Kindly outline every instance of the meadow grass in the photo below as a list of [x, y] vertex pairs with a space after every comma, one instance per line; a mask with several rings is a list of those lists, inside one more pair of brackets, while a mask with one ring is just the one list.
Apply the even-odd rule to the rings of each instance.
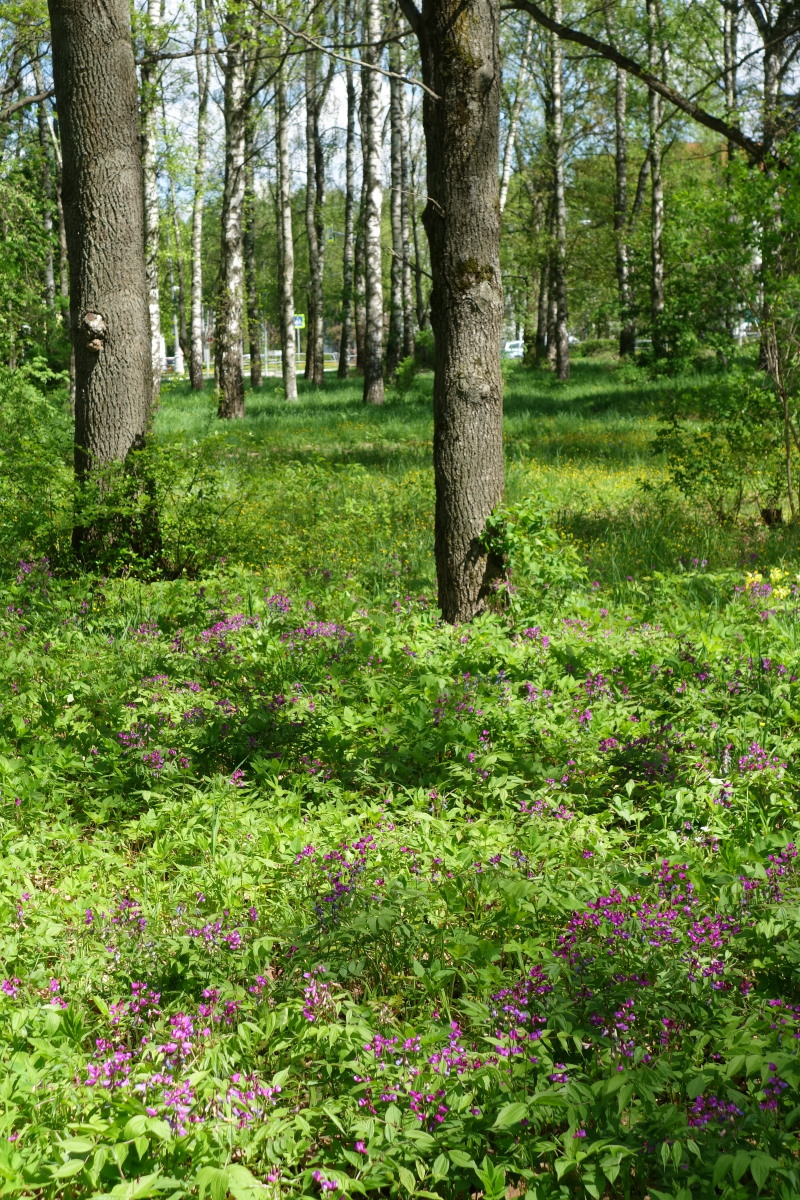
[[[433, 599], [430, 376], [378, 409], [364, 409], [356, 381], [308, 390], [289, 407], [271, 382], [248, 400], [243, 422], [216, 422], [212, 394], [165, 387], [154, 460], [166, 547], [187, 569], [178, 578], [62, 571], [39, 552], [6, 567], [0, 635], [0, 1195], [61, 1200], [316, 1200], [323, 1195], [381, 1200], [795, 1200], [800, 1193], [800, 954], [800, 816], [800, 582], [793, 530], [767, 530], [751, 517], [725, 529], [667, 489], [650, 445], [663, 388], [689, 385], [580, 360], [568, 385], [518, 366], [507, 371], [506, 436], [509, 518], [503, 533], [513, 580], [469, 627], [442, 624]], [[49, 480], [53, 517], [69, 538], [69, 493], [66, 466]]]

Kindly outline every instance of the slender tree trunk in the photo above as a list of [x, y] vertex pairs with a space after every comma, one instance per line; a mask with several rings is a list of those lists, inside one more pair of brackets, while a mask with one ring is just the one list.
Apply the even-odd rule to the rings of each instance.
[[[739, 14], [739, 0], [723, 0], [723, 32], [725, 107], [726, 120], [730, 123], [736, 123], [738, 104], [737, 56]], [[727, 146], [727, 159], [729, 163], [736, 153], [735, 144], [728, 139]]]
[[524, 95], [533, 37], [534, 24], [532, 19], [529, 19], [525, 40], [520, 60], [514, 99], [509, 116], [509, 123], [503, 157], [500, 186], [500, 213], [502, 217], [506, 204], [513, 162], [513, 158]]
[[[173, 314], [173, 335], [175, 363], [175, 373], [182, 375], [187, 351], [186, 294], [184, 261], [181, 230], [174, 176], [172, 172], [167, 170], [169, 204], [173, 249], [171, 254], [169, 267]], [[162, 110], [165, 143], [167, 138], [166, 110]]]
[[383, 359], [383, 303], [381, 237], [382, 191], [382, 125], [380, 111], [380, 75], [368, 65], [378, 65], [380, 60], [381, 18], [380, 0], [366, 0], [364, 43], [364, 60], [368, 67], [361, 70], [362, 90], [364, 97], [364, 125], [362, 131], [365, 195], [365, 236], [366, 336], [363, 398], [365, 403], [382, 404], [384, 400]]
[[628, 242], [628, 179], [627, 156], [627, 74], [617, 67], [615, 79], [615, 179], [614, 220], [619, 321], [620, 321], [619, 348], [620, 357], [629, 356], [635, 354], [636, 334], [633, 307], [630, 268], [630, 250]]
[[[552, 91], [553, 106], [552, 143], [554, 192], [554, 246], [552, 280], [556, 311], [556, 373], [559, 380], [566, 381], [570, 374], [566, 265], [567, 216], [565, 190], [563, 117], [563, 58], [560, 39], [552, 35]], [[554, 0], [554, 18], [561, 22], [561, 0]]]
[[210, 62], [208, 50], [208, 24], [205, 0], [197, 0], [197, 21], [195, 41], [195, 57], [198, 97], [191, 235], [191, 337], [189, 361], [190, 382], [193, 390], [202, 391], [204, 384], [203, 373], [204, 351], [202, 239], [207, 141], [207, 118], [210, 78]]
[[150, 316], [153, 389], [153, 407], [158, 406], [161, 375], [165, 365], [163, 358], [159, 287], [159, 212], [157, 166], [157, 122], [158, 86], [157, 79], [158, 65], [153, 56], [158, 50], [158, 32], [161, 16], [161, 0], [147, 0], [147, 32], [145, 40], [145, 58], [141, 68], [141, 144], [144, 197], [146, 266]]
[[366, 355], [366, 318], [365, 297], [366, 293], [365, 270], [365, 214], [366, 208], [365, 187], [363, 177], [358, 212], [354, 259], [355, 292], [354, 297], [356, 354], [356, 368], [363, 373], [365, 369]]
[[[401, 117], [401, 228], [403, 331], [403, 343], [402, 358], [413, 357], [415, 348], [414, 298], [412, 280], [412, 267], [410, 222], [411, 206], [413, 201], [410, 168], [410, 141], [409, 112], [405, 86], [403, 86], [403, 99]], [[404, 52], [401, 48], [400, 66], [405, 74], [406, 60]]]
[[425, 298], [423, 284], [423, 272], [420, 248], [419, 223], [416, 179], [417, 167], [413, 159], [410, 159], [411, 192], [410, 203], [410, 219], [414, 253], [414, 291], [416, 311], [416, 321], [419, 329], [427, 329], [430, 325], [428, 307]]
[[317, 51], [308, 49], [305, 54], [306, 84], [306, 150], [307, 160], [306, 193], [306, 222], [309, 250], [309, 293], [307, 331], [306, 377], [316, 386], [324, 385], [324, 330], [323, 289], [325, 245], [324, 218], [325, 167], [320, 128], [321, 112], [327, 88], [319, 78], [319, 55]]
[[250, 360], [250, 382], [253, 389], [260, 388], [263, 381], [260, 343], [261, 337], [261, 324], [257, 277], [256, 250], [256, 218], [254, 152], [251, 121], [247, 121], [247, 128], [245, 158], [245, 184], [243, 245], [245, 265], [245, 284], [248, 337]]
[[[54, 194], [56, 189], [53, 178], [52, 150], [46, 105], [47, 101], [40, 101], [37, 107], [37, 120], [41, 160], [41, 182], [43, 202], [42, 215], [42, 225], [45, 243], [45, 259], [43, 288], [45, 303], [52, 314], [55, 310], [55, 301], [56, 293], [53, 233]], [[37, 58], [34, 64], [34, 79], [39, 95], [44, 91], [44, 83], [40, 60]]]
[[[664, 219], [664, 198], [662, 168], [663, 151], [661, 130], [662, 114], [662, 100], [660, 95], [651, 89], [648, 96], [648, 127], [651, 185], [651, 314], [653, 351], [657, 358], [662, 358], [666, 352], [663, 327], [663, 317], [665, 304], [663, 239]], [[664, 69], [663, 54], [660, 50], [660, 9], [657, 0], [647, 0], [648, 36], [648, 54], [650, 70], [655, 74]]]
[[[143, 189], [137, 82], [127, 0], [107, 0], [100, 6], [92, 0], [49, 0], [53, 51], [53, 68], [63, 153], [63, 199], [70, 268], [72, 319], [76, 364], [75, 469], [79, 479], [114, 462], [125, 462], [131, 451], [144, 446], [152, 409], [152, 371], [144, 238]], [[77, 550], [85, 551], [93, 533], [79, 526], [73, 535]]]
[[500, 352], [503, 306], [499, 256], [499, 112], [501, 83], [498, 0], [424, 0], [419, 31], [424, 81], [439, 98], [423, 95], [423, 122], [427, 147], [428, 200], [423, 218], [429, 240], [433, 281], [431, 315], [436, 343], [434, 394], [434, 468], [436, 491], [435, 545], [439, 603], [444, 619], [453, 623], [471, 620], [483, 607], [502, 568], [484, 544], [486, 519], [502, 498], [504, 486]]
[[402, 63], [399, 45], [393, 41], [389, 47], [388, 66], [394, 74], [389, 80], [390, 100], [389, 113], [390, 135], [390, 171], [391, 175], [390, 212], [392, 251], [390, 270], [390, 303], [389, 326], [386, 354], [386, 374], [391, 379], [395, 375], [403, 347], [403, 251], [402, 196], [403, 191], [402, 132], [404, 101], [404, 83], [394, 76], [401, 73]]
[[227, 22], [224, 67], [225, 172], [221, 225], [220, 279], [216, 323], [216, 357], [219, 386], [218, 415], [221, 420], [244, 417], [244, 397], [242, 367], [243, 337], [243, 240], [242, 231], [245, 183], [245, 131], [247, 115], [247, 102], [245, 82], [244, 52], [241, 43], [241, 21], [231, 9]]
[[540, 266], [537, 305], [537, 318], [534, 359], [537, 365], [543, 365], [547, 360], [548, 337], [549, 297], [550, 265], [550, 258], [548, 254], [543, 259]]
[[[346, 119], [344, 232], [342, 266], [342, 279], [341, 336], [337, 377], [344, 380], [348, 377], [351, 348], [353, 337], [353, 285], [354, 263], [355, 191], [356, 93], [353, 64], [348, 60], [345, 65], [347, 115]], [[349, 32], [352, 16], [352, 8], [348, 0], [344, 12], [344, 26]]]
[[286, 85], [286, 38], [282, 32], [280, 47], [281, 61], [276, 77], [276, 121], [279, 249], [280, 255], [279, 285], [280, 334], [283, 386], [285, 399], [292, 402], [297, 400], [296, 355], [294, 321], [294, 243], [291, 198], [291, 183]]

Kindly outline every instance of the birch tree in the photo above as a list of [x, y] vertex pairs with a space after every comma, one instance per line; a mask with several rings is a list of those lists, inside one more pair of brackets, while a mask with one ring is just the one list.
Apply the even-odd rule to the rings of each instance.
[[364, 260], [366, 320], [363, 400], [367, 404], [382, 404], [384, 400], [383, 359], [383, 304], [381, 236], [382, 190], [382, 128], [380, 98], [381, 94], [380, 75], [372, 68], [380, 64], [381, 18], [380, 0], [366, 0], [364, 34], [365, 45], [361, 75], [364, 101], [364, 119], [362, 129], [364, 185]]
[[275, 96], [277, 198], [277, 228], [278, 232], [280, 336], [283, 385], [285, 400], [297, 401], [294, 315], [294, 248], [286, 75], [287, 71], [286, 36], [281, 30], [278, 50], [280, 58], [276, 76]]
[[218, 387], [218, 415], [221, 420], [244, 417], [244, 395], [242, 369], [243, 335], [243, 217], [245, 182], [245, 133], [248, 97], [245, 82], [245, 60], [242, 17], [235, 7], [228, 10], [225, 27], [226, 45], [223, 63], [224, 85], [225, 169], [221, 226], [220, 276], [215, 328]]
[[165, 364], [163, 360], [159, 282], [159, 245], [160, 231], [157, 156], [158, 72], [157, 59], [162, 0], [147, 0], [144, 52], [141, 68], [141, 148], [143, 180], [146, 267], [151, 340], [153, 406], [157, 406], [160, 389], [161, 374]]
[[194, 44], [197, 91], [196, 147], [195, 156], [191, 224], [190, 270], [191, 276], [191, 326], [189, 368], [191, 388], [198, 391], [203, 389], [203, 363], [204, 359], [203, 330], [203, 284], [202, 235], [206, 169], [208, 108], [210, 85], [210, 66], [208, 14], [205, 0], [196, 0], [196, 28]]

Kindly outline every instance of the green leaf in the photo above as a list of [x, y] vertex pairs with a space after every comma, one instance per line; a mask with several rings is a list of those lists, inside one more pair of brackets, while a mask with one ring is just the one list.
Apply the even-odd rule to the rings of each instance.
[[411, 1171], [401, 1165], [398, 1169], [398, 1175], [401, 1183], [405, 1189], [410, 1194], [414, 1193], [416, 1186], [416, 1181], [414, 1176]]
[[474, 1159], [465, 1151], [458, 1149], [452, 1149], [447, 1151], [450, 1160], [456, 1167], [471, 1167], [475, 1166]]
[[722, 1154], [716, 1158], [712, 1179], [712, 1186], [717, 1187], [727, 1173], [734, 1160], [732, 1154]]
[[226, 1200], [228, 1192], [228, 1174], [226, 1170], [211, 1166], [202, 1167], [197, 1174], [195, 1181], [198, 1191], [198, 1200], [202, 1200], [207, 1192], [213, 1200]]
[[498, 1129], [507, 1128], [518, 1123], [527, 1115], [527, 1106], [519, 1102], [514, 1102], [504, 1106], [500, 1111], [494, 1123], [493, 1128]]
[[750, 1166], [751, 1158], [750, 1153], [744, 1150], [739, 1150], [734, 1157], [732, 1169], [732, 1174], [734, 1181], [738, 1183]]
[[434, 1161], [432, 1168], [432, 1172], [434, 1179], [446, 1178], [449, 1171], [449, 1161], [446, 1155], [440, 1153]]

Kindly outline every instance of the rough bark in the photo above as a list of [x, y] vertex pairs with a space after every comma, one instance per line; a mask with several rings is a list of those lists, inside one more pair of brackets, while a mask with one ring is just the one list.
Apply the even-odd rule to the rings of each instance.
[[254, 150], [251, 123], [248, 120], [245, 156], [245, 185], [243, 245], [245, 269], [245, 285], [251, 388], [260, 388], [263, 381], [261, 353], [261, 325], [257, 275], [256, 250], [256, 218]]
[[[648, 130], [651, 188], [651, 319], [653, 352], [660, 359], [666, 352], [663, 327], [663, 318], [665, 301], [663, 240], [664, 218], [664, 197], [662, 167], [663, 149], [661, 129], [662, 117], [662, 97], [655, 89], [650, 89], [648, 95]], [[658, 0], [647, 0], [648, 42], [648, 56], [651, 71], [664, 66], [664, 56], [661, 46], [661, 15]]]
[[537, 305], [537, 318], [534, 353], [534, 360], [537, 365], [545, 364], [547, 356], [550, 268], [549, 256], [545, 256], [541, 263], [539, 274]]
[[[345, 65], [346, 97], [345, 188], [344, 230], [342, 261], [342, 286], [341, 333], [338, 369], [337, 374], [340, 379], [347, 379], [349, 371], [349, 362], [353, 338], [353, 302], [355, 215], [356, 204], [355, 193], [356, 117], [356, 91], [353, 65], [349, 58]], [[351, 4], [347, 0], [344, 11], [344, 28], [349, 31], [352, 18]]]
[[533, 21], [529, 21], [520, 60], [514, 98], [511, 108], [501, 171], [499, 202], [501, 217], [504, 211], [507, 199], [517, 135], [532, 44], [534, 26]]
[[207, 116], [210, 80], [210, 57], [208, 51], [208, 27], [205, 0], [197, 0], [197, 18], [195, 42], [195, 56], [198, 97], [193, 192], [191, 235], [191, 328], [189, 366], [190, 382], [193, 390], [200, 391], [204, 387], [203, 370], [204, 354], [203, 331], [203, 287], [202, 234], [207, 144]]
[[469, 621], [484, 607], [501, 568], [485, 547], [485, 520], [503, 496], [502, 389], [500, 358], [503, 304], [499, 257], [499, 115], [501, 76], [498, 39], [499, 3], [495, 0], [425, 0], [418, 26], [424, 81], [440, 99], [424, 94], [423, 116], [428, 168], [428, 200], [423, 217], [429, 241], [433, 282], [431, 318], [436, 344], [434, 395], [434, 468], [436, 492], [435, 543], [439, 604], [445, 621]]
[[240, 24], [231, 10], [226, 28], [227, 44], [224, 61], [225, 172], [221, 224], [220, 278], [216, 318], [215, 339], [218, 382], [218, 415], [221, 420], [244, 417], [244, 398], [242, 368], [243, 328], [243, 245], [242, 231], [245, 181], [245, 131], [247, 111], [244, 58]]
[[428, 304], [425, 297], [423, 279], [425, 273], [422, 264], [419, 227], [420, 223], [418, 209], [417, 192], [418, 165], [410, 155], [410, 166], [411, 191], [410, 200], [410, 221], [414, 255], [413, 267], [414, 295], [417, 325], [419, 329], [427, 329], [430, 325]]
[[627, 75], [617, 67], [615, 78], [615, 177], [614, 220], [619, 323], [619, 356], [629, 356], [635, 354], [636, 334], [631, 281], [628, 215], [627, 117]]
[[282, 34], [280, 48], [282, 58], [276, 77], [276, 118], [279, 266], [279, 289], [280, 335], [284, 396], [287, 401], [297, 401], [297, 388], [294, 319], [294, 244], [291, 199], [291, 184], [286, 84], [285, 36]]
[[[566, 254], [567, 220], [565, 189], [563, 114], [563, 58], [560, 39], [553, 34], [552, 47], [552, 98], [553, 102], [552, 147], [554, 201], [554, 236], [552, 278], [552, 287], [556, 308], [556, 322], [555, 341], [557, 378], [565, 382], [570, 376], [570, 362], [568, 332], [567, 275]], [[554, 0], [554, 16], [557, 21], [561, 21], [561, 0]]]
[[363, 399], [365, 403], [382, 404], [384, 400], [383, 359], [383, 300], [381, 243], [382, 181], [381, 157], [382, 127], [380, 108], [380, 75], [368, 67], [378, 65], [380, 60], [381, 18], [380, 0], [366, 0], [364, 37], [365, 47], [363, 58], [366, 65], [361, 72], [362, 94], [364, 98], [364, 118], [362, 132], [364, 184], [364, 258], [366, 325]]
[[161, 15], [161, 0], [148, 0], [144, 60], [141, 67], [141, 147], [143, 179], [146, 266], [151, 335], [152, 383], [152, 400], [154, 408], [158, 404], [162, 371], [165, 365], [163, 361], [159, 287], [159, 207], [157, 165], [157, 119], [158, 105], [157, 62], [155, 57], [158, 47], [158, 31]]
[[[144, 248], [143, 190], [138, 91], [127, 0], [106, 0], [102, 6], [91, 0], [49, 0], [53, 50], [53, 66], [63, 157], [63, 201], [70, 270], [72, 321], [76, 365], [75, 468], [80, 480], [114, 462], [122, 462], [145, 442], [151, 413], [152, 381], [150, 331]], [[77, 528], [74, 543], [81, 549], [89, 538], [89, 531]]]

